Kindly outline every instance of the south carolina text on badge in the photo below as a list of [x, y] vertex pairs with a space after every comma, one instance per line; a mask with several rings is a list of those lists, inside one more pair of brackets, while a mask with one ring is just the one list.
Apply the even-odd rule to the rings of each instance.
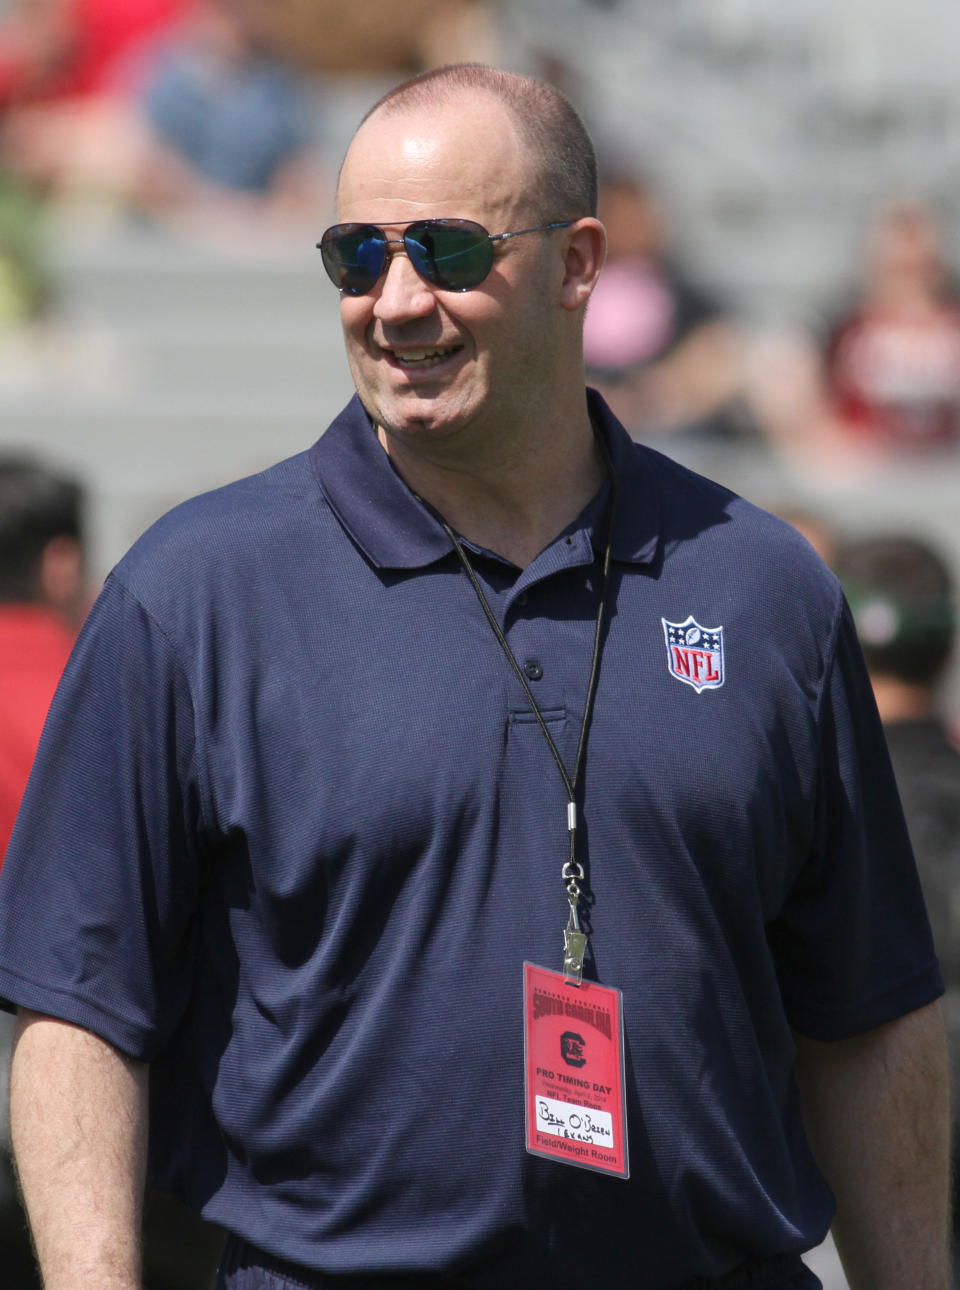
[[706, 689], [716, 689], [724, 685], [725, 669], [722, 626], [705, 628], [691, 615], [682, 623], [674, 623], [662, 618], [670, 674], [678, 680], [692, 687], [698, 693]]

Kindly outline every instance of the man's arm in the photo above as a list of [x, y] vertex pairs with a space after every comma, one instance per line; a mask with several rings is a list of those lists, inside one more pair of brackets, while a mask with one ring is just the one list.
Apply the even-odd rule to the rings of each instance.
[[147, 1066], [128, 1059], [100, 1038], [73, 1025], [21, 1010], [13, 1054], [10, 1093], [11, 1133], [16, 1164], [46, 1290], [140, 1290], [140, 1238], [147, 1135]]
[[949, 1244], [949, 1083], [946, 1045], [939, 1005], [934, 1003], [861, 1035], [827, 1044], [798, 1036], [797, 1068], [808, 1135], [819, 1163], [837, 1198], [834, 1238], [852, 1290], [950, 1290]]

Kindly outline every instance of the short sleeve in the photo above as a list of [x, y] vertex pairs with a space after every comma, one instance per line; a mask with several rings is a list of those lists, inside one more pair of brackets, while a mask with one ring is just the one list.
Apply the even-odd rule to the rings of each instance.
[[194, 775], [195, 745], [194, 713], [186, 680], [170, 641], [114, 576], [107, 583], [82, 632], [55, 696], [0, 879], [0, 999], [86, 1027], [135, 1058], [150, 1059], [174, 1030], [186, 1006], [192, 982], [201, 871], [197, 839], [201, 800]]
[[871, 1029], [928, 1003], [943, 992], [926, 911], [882, 727], [849, 610], [844, 605], [819, 717], [819, 767], [813, 849], [769, 934], [788, 1017], [798, 1032], [820, 1040], [838, 1039]]

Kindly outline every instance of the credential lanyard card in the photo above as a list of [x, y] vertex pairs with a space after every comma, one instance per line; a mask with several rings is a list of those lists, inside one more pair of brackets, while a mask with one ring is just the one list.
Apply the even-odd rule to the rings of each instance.
[[525, 1084], [526, 1148], [532, 1154], [625, 1178], [629, 1177], [626, 1117], [621, 991], [587, 981], [574, 986], [561, 974], [525, 962], [524, 969]]

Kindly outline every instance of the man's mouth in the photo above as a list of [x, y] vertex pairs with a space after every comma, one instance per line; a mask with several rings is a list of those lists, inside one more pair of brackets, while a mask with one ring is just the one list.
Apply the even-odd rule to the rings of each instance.
[[444, 347], [433, 347], [418, 349], [408, 349], [401, 352], [395, 350], [391, 351], [393, 359], [399, 366], [409, 369], [423, 369], [438, 365], [456, 353], [462, 347], [456, 345]]

